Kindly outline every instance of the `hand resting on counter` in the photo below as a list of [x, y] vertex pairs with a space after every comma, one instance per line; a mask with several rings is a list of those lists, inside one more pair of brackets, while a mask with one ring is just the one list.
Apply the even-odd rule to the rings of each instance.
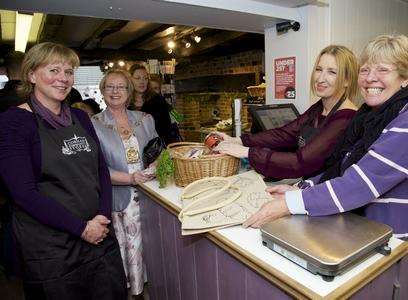
[[290, 213], [285, 200], [285, 192], [298, 189], [298, 188], [290, 185], [282, 184], [266, 188], [266, 191], [272, 195], [273, 199], [265, 204], [254, 214], [250, 217], [243, 223], [243, 227], [245, 228], [249, 227], [258, 228], [266, 223], [285, 216], [290, 215]]

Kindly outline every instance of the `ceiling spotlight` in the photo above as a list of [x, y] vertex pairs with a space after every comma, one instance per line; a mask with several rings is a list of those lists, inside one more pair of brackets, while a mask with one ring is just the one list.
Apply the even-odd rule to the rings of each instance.
[[118, 65], [121, 67], [125, 66], [125, 62], [123, 60], [119, 60], [121, 61], [118, 61]]
[[113, 62], [109, 62], [108, 65], [111, 69], [114, 65], [114, 63]]
[[167, 44], [168, 48], [172, 49], [175, 48], [175, 42], [172, 40], [170, 40]]
[[172, 48], [171, 50], [170, 48], [167, 52], [170, 54], [173, 52]]
[[201, 41], [201, 37], [197, 35], [194, 36], [194, 40], [197, 44], [198, 43]]
[[186, 42], [185, 44], [185, 48], [190, 48], [191, 44], [192, 43]]

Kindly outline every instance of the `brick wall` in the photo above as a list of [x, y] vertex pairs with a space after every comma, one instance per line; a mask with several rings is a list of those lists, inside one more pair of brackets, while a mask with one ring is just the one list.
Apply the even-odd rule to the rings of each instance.
[[[244, 92], [193, 92], [195, 91], [178, 93], [176, 88], [176, 101], [175, 105], [176, 109], [184, 115], [185, 119], [179, 126], [181, 134], [185, 141], [200, 141], [206, 135], [199, 131], [202, 126], [207, 126], [214, 125], [219, 121], [214, 119], [212, 113], [215, 108], [219, 111], [219, 119], [224, 120], [232, 117], [232, 109], [231, 104], [234, 98], [246, 99], [248, 94]], [[245, 74], [255, 73], [255, 81], [251, 85], [259, 84], [261, 80], [260, 76], [263, 71], [263, 61], [264, 53], [260, 50], [253, 50], [232, 55], [224, 56], [196, 63], [182, 63], [176, 66], [175, 78], [177, 87], [177, 80], [182, 81], [187, 79], [214, 76]], [[243, 124], [247, 123], [251, 121], [248, 115], [247, 107], [244, 106], [241, 119]], [[225, 91], [222, 85], [217, 90]], [[245, 86], [240, 88], [239, 91], [245, 90]]]
[[[231, 55], [219, 57], [209, 60], [191, 64], [192, 63], [182, 63], [176, 66], [175, 80], [180, 80], [184, 79], [204, 76], [219, 75], [236, 74], [253, 73], [258, 74], [263, 71], [263, 63], [264, 53], [260, 50], [253, 50]], [[256, 81], [260, 82], [261, 78], [257, 78]]]
[[[201, 126], [214, 126], [219, 120], [214, 118], [212, 113], [214, 109], [218, 110], [219, 112], [218, 118], [222, 120], [228, 119], [232, 117], [232, 108], [231, 106], [233, 99], [239, 98], [244, 99], [248, 95], [245, 93], [184, 93], [177, 95], [176, 105], [176, 109], [183, 114], [185, 118], [183, 122], [179, 124], [181, 133], [185, 141], [200, 141], [205, 134], [200, 132]], [[242, 123], [248, 123], [248, 112], [245, 105], [241, 115]]]

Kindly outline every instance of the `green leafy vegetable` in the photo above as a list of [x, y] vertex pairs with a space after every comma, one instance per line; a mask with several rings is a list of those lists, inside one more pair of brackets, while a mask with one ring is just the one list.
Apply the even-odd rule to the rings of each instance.
[[156, 169], [156, 177], [159, 182], [159, 187], [163, 189], [166, 185], [168, 180], [174, 176], [174, 164], [170, 154], [169, 150], [165, 149], [161, 153], [158, 159], [158, 161]]

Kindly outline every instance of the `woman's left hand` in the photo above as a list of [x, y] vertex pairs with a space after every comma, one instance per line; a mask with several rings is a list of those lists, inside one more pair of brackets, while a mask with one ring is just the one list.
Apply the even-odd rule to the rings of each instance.
[[247, 158], [248, 156], [249, 148], [238, 144], [229, 142], [223, 142], [225, 141], [218, 143], [218, 146], [213, 149], [213, 151], [217, 151], [224, 154], [228, 154], [235, 157], [240, 158]]
[[273, 200], [266, 203], [254, 214], [243, 223], [243, 227], [245, 228], [249, 227], [258, 228], [262, 225], [266, 223], [290, 214], [288, 207], [287, 207], [284, 194], [279, 195], [274, 195]]
[[153, 179], [154, 177], [154, 173], [153, 175], [145, 174], [144, 175], [143, 171], [138, 171], [140, 172], [134, 172], [132, 175], [134, 185], [135, 185], [149, 181]]

